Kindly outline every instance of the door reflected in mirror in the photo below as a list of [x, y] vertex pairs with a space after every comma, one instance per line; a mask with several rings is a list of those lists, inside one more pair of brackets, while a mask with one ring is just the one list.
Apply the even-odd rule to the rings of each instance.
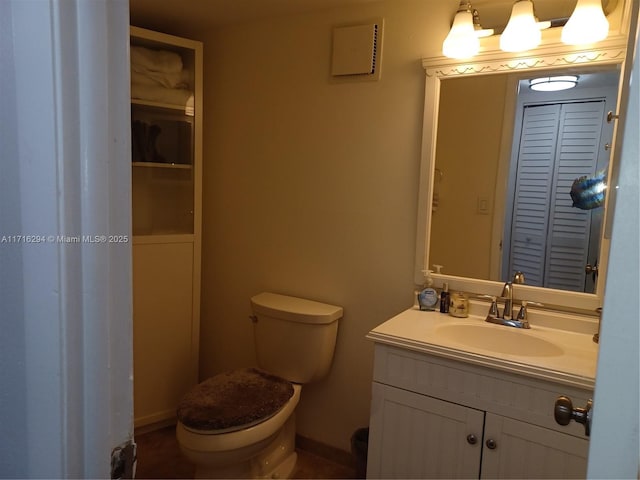
[[525, 272], [526, 284], [564, 290], [594, 293], [597, 282], [597, 266], [601, 257], [604, 208], [602, 185], [606, 185], [613, 128], [606, 118], [608, 111], [615, 111], [619, 77], [618, 67], [612, 65], [602, 70], [574, 69], [564, 74], [578, 75], [577, 85], [572, 89], [556, 92], [539, 92], [529, 88], [531, 79], [544, 76], [544, 72], [517, 72], [441, 79], [440, 90], [429, 255], [429, 264], [443, 265], [443, 274], [504, 282], [512, 278], [515, 271]]

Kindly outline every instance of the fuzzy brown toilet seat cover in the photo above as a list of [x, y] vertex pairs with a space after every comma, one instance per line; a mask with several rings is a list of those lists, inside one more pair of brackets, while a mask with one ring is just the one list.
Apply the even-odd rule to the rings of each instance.
[[281, 409], [292, 396], [294, 391], [291, 383], [284, 379], [254, 368], [247, 368], [219, 374], [206, 380], [195, 387], [183, 397], [178, 406], [177, 416], [184, 426], [200, 430], [222, 430], [249, 424], [271, 416]]

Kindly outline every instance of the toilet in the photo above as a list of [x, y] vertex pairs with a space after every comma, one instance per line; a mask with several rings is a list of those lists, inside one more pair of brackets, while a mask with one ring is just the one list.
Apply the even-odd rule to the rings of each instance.
[[338, 321], [344, 312], [341, 307], [289, 296], [265, 292], [251, 297], [254, 338], [258, 367], [240, 369], [219, 374], [202, 382], [185, 395], [178, 406], [177, 440], [182, 452], [196, 467], [195, 478], [290, 478], [298, 458], [295, 449], [295, 408], [299, 401], [302, 385], [320, 380], [327, 375], [332, 362], [337, 334]]

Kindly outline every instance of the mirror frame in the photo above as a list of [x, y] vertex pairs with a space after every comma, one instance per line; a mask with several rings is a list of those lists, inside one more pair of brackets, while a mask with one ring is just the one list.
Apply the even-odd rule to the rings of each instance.
[[[504, 73], [553, 71], [561, 69], [612, 65], [621, 66], [617, 112], [619, 110], [627, 44], [627, 35], [621, 30], [592, 48], [587, 49], [568, 46], [556, 41], [544, 44], [532, 51], [517, 55], [509, 54], [496, 48], [486, 50], [465, 63], [445, 57], [422, 58], [422, 65], [426, 73], [422, 147], [420, 174], [414, 280], [417, 286], [424, 283], [424, 270], [429, 269], [429, 255], [433, 191], [433, 181], [435, 170], [437, 131], [439, 110], [440, 80], [454, 77], [488, 75]], [[595, 315], [595, 308], [602, 306], [605, 282], [598, 282], [596, 294], [591, 294], [523, 285], [515, 285], [514, 295], [517, 299], [540, 302], [549, 308]], [[450, 289], [482, 294], [499, 295], [502, 289], [503, 282], [432, 273], [436, 287], [447, 281]], [[610, 193], [606, 199], [603, 241], [609, 237], [612, 214]], [[612, 169], [618, 161], [621, 140], [614, 125], [611, 159]], [[603, 243], [606, 253], [601, 256], [600, 269], [606, 273], [608, 246]], [[559, 40], [559, 28], [554, 28], [556, 34]]]

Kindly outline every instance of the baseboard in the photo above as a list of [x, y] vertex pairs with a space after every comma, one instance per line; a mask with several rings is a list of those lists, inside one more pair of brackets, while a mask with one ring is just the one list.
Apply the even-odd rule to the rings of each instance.
[[332, 462], [345, 466], [354, 468], [355, 461], [351, 453], [343, 450], [303, 436], [296, 433], [296, 448], [309, 452]]
[[170, 420], [176, 423], [176, 411], [174, 407], [173, 409], [169, 409], [142, 416], [141, 416], [134, 411], [134, 428], [144, 427], [148, 425], [153, 425], [161, 423]]
[[147, 433], [165, 428], [171, 426], [176, 426], [176, 421], [175, 417], [173, 418], [165, 419], [160, 421], [139, 425], [134, 426], [134, 436], [138, 436]]

